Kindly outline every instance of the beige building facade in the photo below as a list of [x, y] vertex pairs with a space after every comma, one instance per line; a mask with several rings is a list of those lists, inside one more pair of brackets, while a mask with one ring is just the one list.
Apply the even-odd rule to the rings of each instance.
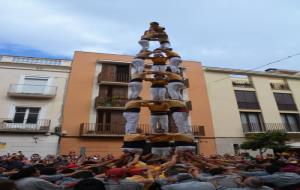
[[65, 91], [69, 74], [71, 67], [71, 60], [38, 58], [0, 55], [0, 108], [0, 154], [5, 153], [21, 151], [26, 155], [30, 155], [33, 153], [38, 153], [43, 156], [49, 154], [56, 154], [58, 141], [59, 137], [55, 133], [60, 128]]
[[232, 154], [240, 151], [238, 145], [245, 141], [246, 136], [253, 133], [259, 133], [267, 131], [282, 130], [288, 133], [292, 143], [300, 141], [300, 123], [299, 119], [300, 99], [300, 74], [295, 71], [269, 69], [264, 72], [228, 69], [209, 67], [205, 67], [204, 71], [210, 106], [212, 114], [215, 139], [217, 153], [221, 154], [228, 153]]

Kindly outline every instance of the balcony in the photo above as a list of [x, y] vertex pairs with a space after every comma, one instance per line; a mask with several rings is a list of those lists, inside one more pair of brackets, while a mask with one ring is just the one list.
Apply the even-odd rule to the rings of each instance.
[[16, 123], [12, 120], [14, 119], [3, 118], [0, 118], [0, 132], [13, 133], [45, 133], [49, 132], [49, 131], [51, 120], [46, 119], [42, 119], [38, 120], [35, 122], [30, 122], [30, 123], [25, 120], [23, 123]]
[[244, 124], [242, 125], [244, 134], [258, 133], [269, 132], [274, 132], [279, 131], [289, 133], [299, 133], [300, 131], [300, 126], [298, 125], [292, 125], [294, 126], [287, 125], [280, 123], [264, 123], [260, 124], [256, 123], [251, 123], [247, 124]]
[[271, 82], [270, 85], [273, 90], [290, 90], [288, 84], [284, 83], [279, 83]]
[[97, 96], [95, 100], [95, 105], [96, 109], [109, 109], [124, 110], [125, 108], [125, 104], [126, 104], [128, 100], [127, 98], [115, 97], [101, 97]]
[[254, 87], [252, 82], [248, 80], [242, 80], [236, 79], [232, 79], [232, 83], [233, 87], [242, 88], [252, 88]]
[[[82, 123], [80, 126], [80, 136], [83, 137], [121, 137], [125, 135], [125, 124], [121, 126], [115, 126], [113, 128], [110, 124], [90, 123]], [[205, 133], [204, 126], [194, 125], [191, 126], [193, 134], [193, 135], [198, 136], [205, 136]], [[141, 132], [142, 133], [150, 133], [150, 125], [148, 124], [139, 124], [138, 128]]]
[[127, 86], [129, 82], [130, 78], [128, 73], [100, 73], [98, 76], [98, 82], [99, 84], [114, 85], [120, 85]]
[[9, 87], [8, 92], [8, 96], [13, 97], [33, 98], [49, 99], [54, 97], [56, 96], [57, 88], [56, 86], [37, 85], [23, 84], [10, 84]]

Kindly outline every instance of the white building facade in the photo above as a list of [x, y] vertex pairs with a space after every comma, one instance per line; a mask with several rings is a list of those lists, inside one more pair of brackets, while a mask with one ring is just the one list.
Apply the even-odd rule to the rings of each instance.
[[54, 59], [38, 58], [0, 55], [0, 144], [0, 154], [14, 152], [21, 150], [25, 155], [29, 156], [35, 152], [43, 156], [50, 154], [56, 154], [57, 150], [59, 137], [55, 132], [59, 130], [61, 124], [62, 112], [66, 87], [71, 66], [71, 61], [63, 59]]
[[268, 131], [281, 130], [287, 132], [290, 138], [291, 143], [300, 142], [300, 123], [299, 119], [300, 101], [300, 73], [296, 71], [270, 69], [265, 71], [251, 71], [230, 69], [209, 67], [205, 67], [205, 76], [209, 99], [212, 115], [216, 146], [218, 154], [228, 153], [233, 154], [239, 152], [239, 145], [244, 142], [247, 135], [254, 133], [262, 133]]

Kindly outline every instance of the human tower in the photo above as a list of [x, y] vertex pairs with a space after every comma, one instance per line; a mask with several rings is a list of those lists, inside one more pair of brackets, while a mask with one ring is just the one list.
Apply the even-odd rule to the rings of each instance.
[[[126, 120], [123, 151], [138, 152], [142, 153], [145, 148], [147, 143], [151, 143], [151, 153], [166, 156], [170, 154], [172, 147], [178, 149], [195, 151], [194, 141], [188, 119], [188, 110], [182, 95], [182, 91], [185, 87], [184, 83], [184, 79], [181, 74], [180, 66], [182, 62], [180, 55], [172, 50], [165, 28], [161, 26], [156, 22], [151, 22], [149, 29], [144, 32], [139, 42], [142, 47], [141, 51], [135, 56], [131, 64], [131, 79], [129, 85], [129, 101], [125, 106], [125, 110], [123, 114]], [[138, 128], [139, 118], [141, 107], [148, 107], [151, 113], [150, 118], [150, 133], [147, 133]], [[147, 81], [151, 83], [150, 94], [151, 92], [151, 100], [142, 100], [140, 94], [143, 88], [143, 81]], [[177, 133], [169, 133], [169, 125], [168, 116], [170, 112], [176, 125], [177, 129]], [[149, 45], [151, 41], [159, 42], [160, 46], [153, 50], [149, 50]], [[145, 60], [151, 60], [151, 70], [145, 70]], [[166, 93], [169, 96], [166, 98]]]

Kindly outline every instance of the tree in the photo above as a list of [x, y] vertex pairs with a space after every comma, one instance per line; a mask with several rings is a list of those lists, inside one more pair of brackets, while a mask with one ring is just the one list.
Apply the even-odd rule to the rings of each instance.
[[290, 147], [284, 143], [289, 140], [287, 133], [286, 133], [278, 131], [274, 132], [269, 132], [253, 134], [249, 136], [248, 136], [246, 141], [240, 145], [240, 148], [248, 150], [250, 149], [253, 150], [259, 150], [260, 155], [262, 156], [267, 150], [268, 149], [272, 149], [275, 151], [281, 152], [286, 150]]

